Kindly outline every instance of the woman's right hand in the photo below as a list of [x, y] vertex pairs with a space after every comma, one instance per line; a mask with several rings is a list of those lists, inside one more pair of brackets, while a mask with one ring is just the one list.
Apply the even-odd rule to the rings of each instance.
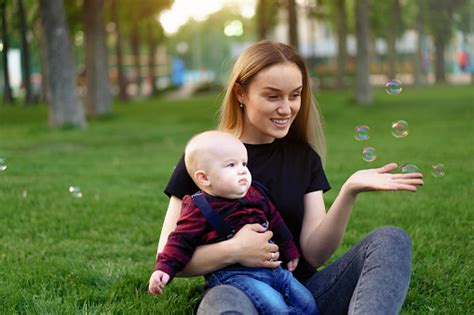
[[248, 267], [256, 267], [275, 268], [281, 265], [281, 261], [278, 260], [279, 256], [278, 245], [269, 242], [273, 235], [272, 231], [267, 231], [261, 224], [256, 223], [254, 224], [247, 224], [240, 229], [229, 242], [232, 242], [232, 247], [234, 247], [234, 260], [235, 262]]

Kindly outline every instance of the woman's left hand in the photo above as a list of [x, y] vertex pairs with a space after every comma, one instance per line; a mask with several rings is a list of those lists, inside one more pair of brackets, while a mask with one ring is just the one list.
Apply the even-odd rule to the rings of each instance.
[[417, 190], [417, 186], [424, 184], [421, 173], [407, 173], [403, 174], [397, 173], [392, 174], [391, 172], [397, 168], [397, 163], [390, 163], [380, 168], [360, 170], [356, 172], [348, 179], [344, 185], [354, 196], [361, 192], [382, 190], [383, 191], [394, 191], [398, 190], [415, 192]]

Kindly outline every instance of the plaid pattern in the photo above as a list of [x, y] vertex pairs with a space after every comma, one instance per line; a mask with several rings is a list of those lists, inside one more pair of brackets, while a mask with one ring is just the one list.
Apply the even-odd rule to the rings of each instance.
[[[222, 216], [227, 223], [236, 231], [250, 223], [268, 224], [268, 229], [273, 232], [273, 240], [279, 247], [281, 257], [284, 261], [288, 261], [300, 257], [296, 246], [292, 239], [291, 233], [278, 212], [270, 201], [256, 187], [251, 186], [245, 197], [234, 200], [211, 196], [204, 194], [210, 206]], [[181, 215], [174, 231], [169, 235], [168, 240], [163, 252], [159, 253], [154, 270], [161, 270], [169, 274], [171, 278], [187, 264], [191, 258], [196, 247], [200, 245], [214, 243], [221, 240], [221, 236], [213, 229], [190, 196], [187, 195], [183, 197]]]

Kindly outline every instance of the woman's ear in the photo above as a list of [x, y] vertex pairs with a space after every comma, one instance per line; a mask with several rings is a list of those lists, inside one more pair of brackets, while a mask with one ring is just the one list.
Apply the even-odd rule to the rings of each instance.
[[210, 184], [210, 182], [206, 173], [202, 170], [198, 170], [194, 173], [194, 177], [199, 186], [209, 186]]
[[234, 91], [234, 94], [237, 99], [239, 103], [245, 103], [245, 99], [244, 101], [245, 96], [245, 92], [243, 88], [239, 83], [235, 83], [233, 91]]

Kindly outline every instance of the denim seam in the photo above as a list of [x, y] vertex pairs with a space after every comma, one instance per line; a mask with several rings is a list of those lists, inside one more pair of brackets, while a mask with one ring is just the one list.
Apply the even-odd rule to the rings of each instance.
[[[359, 302], [359, 298], [358, 300], [359, 295], [358, 293], [359, 290], [362, 286], [362, 281], [364, 280], [364, 276], [367, 272], [366, 268], [366, 264], [368, 257], [368, 248], [370, 244], [367, 244], [365, 247], [364, 263], [362, 267], [362, 270], [358, 280], [355, 288], [353, 294], [355, 294], [354, 305], [354, 313], [357, 314], [356, 310], [358, 306]], [[350, 303], [349, 306], [350, 308]]]

